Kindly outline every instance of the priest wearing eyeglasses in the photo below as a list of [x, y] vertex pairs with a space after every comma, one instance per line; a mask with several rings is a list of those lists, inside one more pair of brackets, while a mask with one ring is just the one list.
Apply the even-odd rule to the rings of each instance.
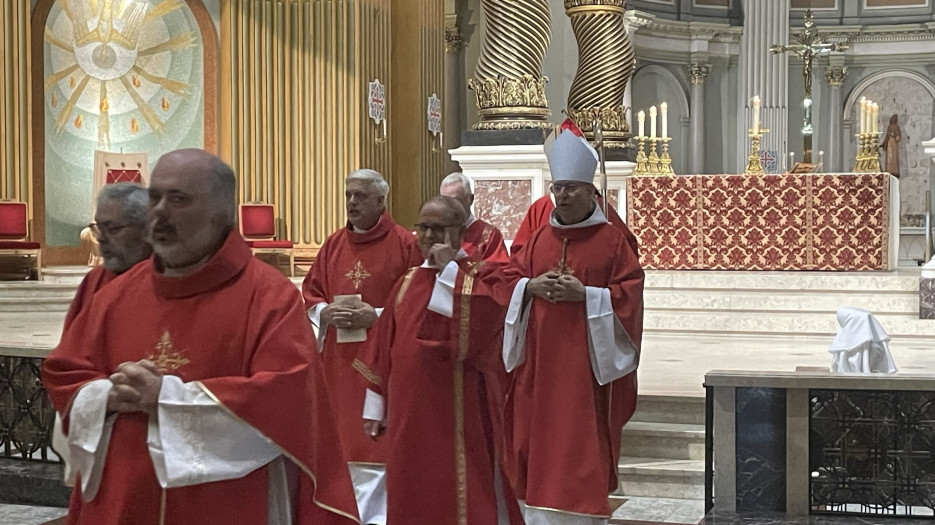
[[593, 180], [598, 159], [596, 152], [582, 137], [565, 130], [552, 142], [547, 157], [553, 180], [551, 190], [556, 204], [547, 224], [535, 231], [505, 271], [513, 289], [506, 318], [502, 357], [507, 370], [515, 375], [506, 405], [509, 474], [528, 525], [604, 524], [609, 517], [608, 494], [617, 487], [617, 465], [622, 427], [633, 413], [636, 401], [636, 370], [639, 361], [643, 314], [643, 270], [624, 232], [610, 223], [598, 205]]
[[432, 524], [509, 525], [509, 492], [499, 466], [493, 427], [498, 411], [489, 407], [486, 384], [503, 369], [500, 359], [500, 336], [505, 306], [495, 298], [495, 289], [503, 284], [498, 265], [472, 261], [462, 248], [467, 213], [460, 202], [450, 197], [437, 196], [424, 203], [416, 226], [419, 245], [426, 259], [422, 265], [409, 271], [397, 284], [377, 325], [377, 334], [365, 348], [355, 366], [369, 382], [364, 410], [364, 433], [375, 439], [388, 440], [387, 473], [388, 517], [389, 524]]

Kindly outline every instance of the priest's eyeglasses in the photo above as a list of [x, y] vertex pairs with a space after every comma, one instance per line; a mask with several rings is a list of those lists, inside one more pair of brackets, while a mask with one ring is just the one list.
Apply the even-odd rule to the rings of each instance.
[[130, 225], [129, 223], [117, 224], [107, 222], [102, 223], [91, 223], [89, 226], [92, 232], [96, 237], [105, 236], [110, 237], [118, 234]]
[[416, 223], [414, 226], [416, 230], [419, 234], [425, 234], [426, 232], [430, 232], [434, 235], [442, 236], [445, 232], [445, 230], [459, 226], [459, 224], [438, 224]]
[[551, 183], [550, 186], [550, 190], [554, 195], [558, 195], [562, 193], [573, 194], [585, 187], [585, 184], [577, 183]]

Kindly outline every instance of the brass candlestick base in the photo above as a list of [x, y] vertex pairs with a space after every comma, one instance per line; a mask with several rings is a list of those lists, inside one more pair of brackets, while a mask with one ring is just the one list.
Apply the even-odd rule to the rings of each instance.
[[756, 130], [752, 129], [748, 130], [748, 136], [751, 140], [751, 150], [748, 158], [748, 162], [745, 169], [744, 174], [766, 174], [762, 163], [760, 153], [760, 139], [762, 135], [769, 132], [769, 129], [760, 128]]
[[671, 166], [672, 160], [668, 152], [668, 144], [672, 137], [664, 137], [659, 139], [662, 143], [662, 154], [660, 157], [660, 169], [659, 173], [663, 175], [675, 175]]
[[634, 172], [637, 175], [648, 175], [650, 172], [648, 164], [648, 158], [645, 152], [645, 148], [647, 140], [647, 136], [639, 136], [637, 137], [638, 144], [636, 160], [636, 166]]
[[882, 132], [865, 132], [856, 135], [859, 141], [859, 147], [855, 161], [854, 172], [859, 173], [874, 173], [881, 172], [882, 168], [879, 159], [880, 154], [879, 147], [879, 138]]
[[660, 140], [654, 137], [650, 139], [650, 153], [648, 161], [648, 168], [650, 174], [661, 174], [660, 158], [657, 153], [657, 148], [656, 143]]

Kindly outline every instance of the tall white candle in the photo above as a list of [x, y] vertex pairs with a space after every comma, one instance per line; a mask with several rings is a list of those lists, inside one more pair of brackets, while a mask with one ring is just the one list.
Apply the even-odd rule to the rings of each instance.
[[879, 133], [879, 104], [875, 102], [872, 104], [871, 127], [871, 133]]
[[638, 119], [639, 137], [645, 137], [645, 120], [646, 116], [644, 111], [640, 110], [637, 116]]
[[655, 140], [656, 136], [656, 124], [657, 110], [656, 106], [650, 106], [650, 138]]
[[660, 106], [661, 114], [661, 138], [668, 138], [667, 127], [667, 102], [662, 102]]
[[757, 134], [759, 133], [760, 125], [760, 116], [761, 100], [759, 95], [755, 95], [752, 100], [753, 104], [753, 121], [752, 128], [754, 133]]
[[867, 97], [860, 97], [860, 133], [867, 133]]

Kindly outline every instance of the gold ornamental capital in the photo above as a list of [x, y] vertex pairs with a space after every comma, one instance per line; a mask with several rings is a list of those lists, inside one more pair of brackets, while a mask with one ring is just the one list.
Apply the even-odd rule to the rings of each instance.
[[626, 147], [626, 143], [630, 136], [629, 124], [626, 116], [629, 108], [621, 105], [610, 107], [594, 107], [578, 109], [570, 109], [566, 112], [576, 125], [586, 136], [593, 138], [593, 124], [595, 120], [600, 121], [606, 147], [613, 149]]
[[512, 108], [519, 107], [548, 108], [545, 91], [546, 77], [537, 77], [527, 74], [519, 78], [509, 78], [501, 75], [496, 78], [472, 79], [468, 80], [468, 87], [475, 92], [477, 106], [481, 111], [495, 108]]
[[567, 14], [571, 15], [573, 11], [619, 11], [622, 15], [625, 11], [626, 0], [564, 0], [564, 6]]
[[699, 85], [703, 84], [713, 68], [710, 64], [701, 64], [693, 62], [687, 66], [690, 76], [691, 85]]
[[827, 66], [825, 72], [825, 78], [830, 86], [835, 87], [843, 86], [844, 83], [847, 77], [847, 66]]

